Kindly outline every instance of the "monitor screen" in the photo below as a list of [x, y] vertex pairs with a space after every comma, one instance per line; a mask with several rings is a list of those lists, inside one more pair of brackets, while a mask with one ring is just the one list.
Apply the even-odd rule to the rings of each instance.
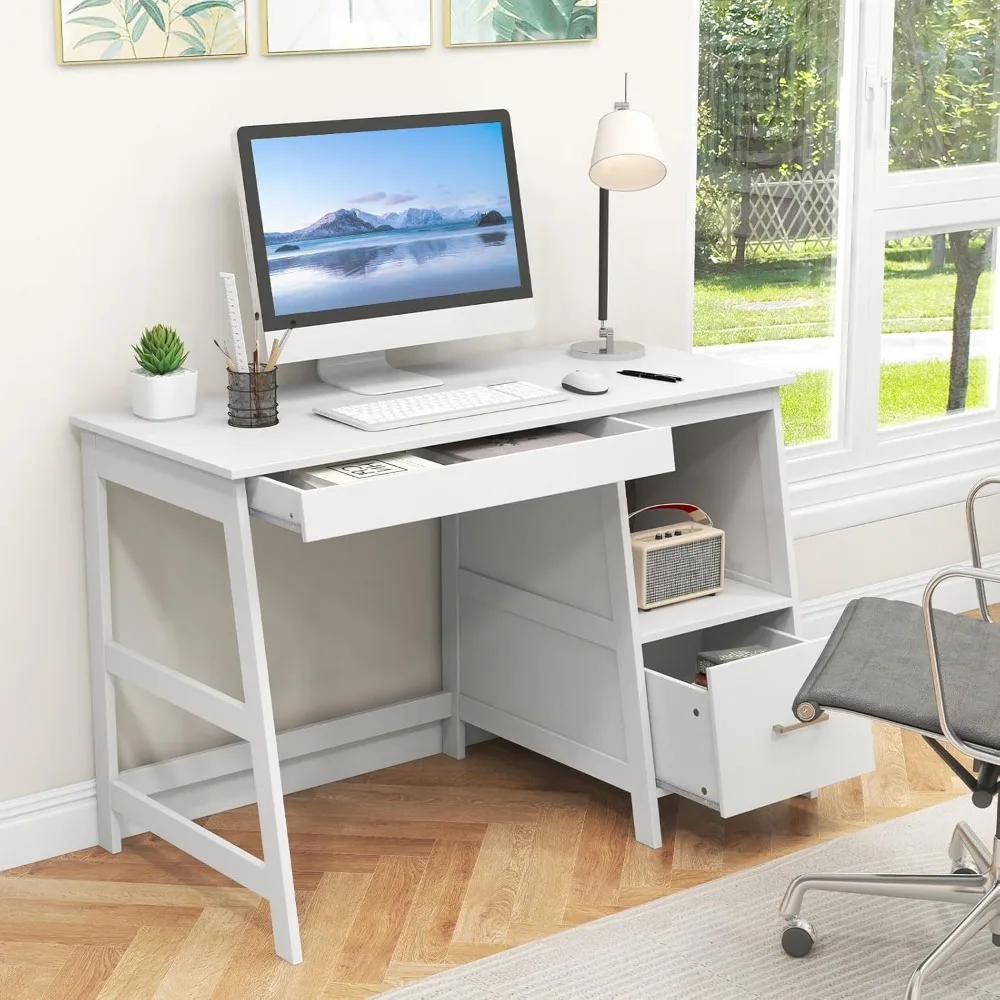
[[531, 291], [509, 121], [504, 111], [247, 128], [238, 132], [247, 213], [262, 320], [266, 329], [313, 325], [530, 297]]

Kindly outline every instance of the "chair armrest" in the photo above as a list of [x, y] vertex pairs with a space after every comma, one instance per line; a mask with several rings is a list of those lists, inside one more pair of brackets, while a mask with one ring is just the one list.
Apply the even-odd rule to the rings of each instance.
[[1000, 767], [1000, 755], [969, 744], [955, 733], [948, 721], [941, 674], [938, 647], [933, 618], [933, 596], [939, 586], [949, 579], [973, 579], [984, 595], [986, 582], [1000, 583], [1000, 574], [986, 571], [981, 568], [953, 567], [940, 571], [929, 582], [923, 594], [922, 608], [937, 710], [941, 732], [957, 749], [975, 759]]
[[[966, 502], [966, 515], [973, 568], [982, 569], [981, 551], [978, 534], [978, 529], [975, 512], [975, 503], [982, 491], [992, 485], [1000, 485], [1000, 476], [990, 476], [979, 481], [972, 489], [968, 495]], [[980, 613], [984, 621], [992, 622], [986, 597], [984, 581], [977, 579], [976, 584]]]

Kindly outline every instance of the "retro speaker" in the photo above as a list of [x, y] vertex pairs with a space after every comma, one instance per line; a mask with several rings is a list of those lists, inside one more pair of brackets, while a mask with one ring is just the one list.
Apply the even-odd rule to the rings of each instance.
[[693, 598], [715, 594], [724, 588], [724, 532], [714, 526], [706, 513], [695, 505], [679, 503], [652, 505], [636, 512], [629, 517], [652, 510], [677, 510], [688, 514], [692, 520], [631, 533], [631, 544], [639, 610], [648, 610]]

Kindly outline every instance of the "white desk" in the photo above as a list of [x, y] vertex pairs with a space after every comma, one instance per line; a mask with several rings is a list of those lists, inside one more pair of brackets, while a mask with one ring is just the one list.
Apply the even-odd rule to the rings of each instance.
[[[276, 952], [294, 964], [301, 955], [281, 786], [280, 761], [440, 721], [444, 752], [462, 757], [467, 722], [596, 776], [631, 793], [637, 839], [654, 848], [660, 845], [658, 797], [674, 791], [732, 815], [862, 773], [874, 766], [865, 722], [845, 717], [784, 734], [774, 728], [793, 725], [790, 703], [819, 650], [795, 636], [795, 581], [791, 563], [777, 390], [787, 376], [680, 352], [652, 349], [641, 367], [683, 375], [678, 385], [614, 376], [608, 394], [382, 432], [362, 432], [312, 415], [313, 403], [347, 395], [320, 385], [279, 391], [280, 425], [265, 430], [229, 429], [223, 398], [203, 398], [195, 418], [152, 424], [120, 411], [74, 417], [81, 435], [100, 845], [112, 852], [121, 850], [121, 818], [141, 825], [270, 900]], [[442, 692], [283, 733], [275, 732], [250, 525], [252, 515], [299, 533], [305, 542], [431, 518], [442, 520]], [[117, 483], [223, 524], [244, 692], [242, 702], [115, 643], [111, 617], [106, 483]], [[125, 679], [247, 741], [215, 757], [211, 775], [194, 758], [174, 769], [179, 785], [252, 765], [265, 855], [261, 861], [162, 805], [154, 796], [168, 787], [118, 769], [114, 678]], [[721, 595], [644, 613], [637, 611], [629, 548], [627, 509], [662, 500], [697, 502], [727, 531], [727, 587]], [[328, 489], [302, 491], [265, 475], [524, 429], [566, 424], [592, 439]], [[542, 349], [429, 366], [451, 386], [483, 384], [509, 377], [555, 386], [576, 364], [562, 350]], [[757, 641], [771, 651], [712, 671], [708, 689], [690, 684], [696, 650]]]

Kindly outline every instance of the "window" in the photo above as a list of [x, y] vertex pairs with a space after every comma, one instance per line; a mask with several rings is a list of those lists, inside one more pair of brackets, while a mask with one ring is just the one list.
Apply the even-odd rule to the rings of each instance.
[[793, 445], [832, 437], [832, 383], [838, 359], [834, 319], [838, 204], [837, 109], [840, 72], [840, 0], [706, 0], [702, 5], [698, 124], [699, 144], [696, 232], [695, 345], [709, 353], [766, 364], [777, 358], [801, 375], [796, 385], [783, 390], [787, 442]]
[[[1000, 464], [1000, 415], [997, 408], [997, 230], [1000, 225], [1000, 77], [997, 0], [702, 0], [699, 86], [694, 339], [695, 350], [794, 371], [798, 380], [781, 391], [792, 483], [849, 476], [857, 493], [869, 492], [892, 464], [926, 458], [931, 464], [895, 475], [894, 482], [933, 475], [932, 463], [945, 454], [954, 472], [956, 449], [981, 449], [967, 461], [970, 468]], [[846, 496], [843, 483], [832, 492], [805, 490], [813, 500]]]

